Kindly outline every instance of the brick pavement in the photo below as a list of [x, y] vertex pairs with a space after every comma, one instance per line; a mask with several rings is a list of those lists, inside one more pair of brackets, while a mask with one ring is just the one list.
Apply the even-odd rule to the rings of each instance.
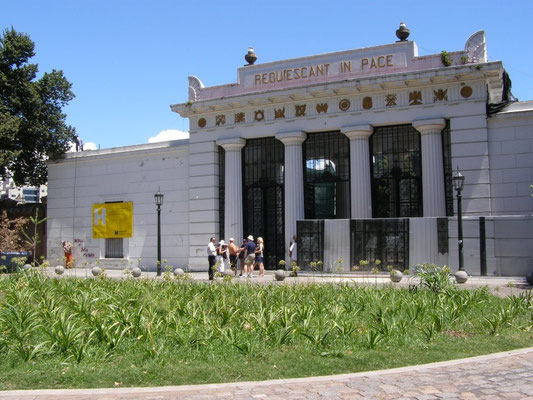
[[235, 399], [239, 400], [278, 399], [306, 400], [311, 399], [390, 399], [419, 400], [442, 399], [488, 400], [505, 399], [533, 399], [533, 347], [530, 348], [459, 360], [386, 370], [320, 377], [265, 381], [168, 387], [141, 388], [93, 389], [13, 391], [0, 392], [0, 399], [19, 400], [147, 400], [182, 400]]

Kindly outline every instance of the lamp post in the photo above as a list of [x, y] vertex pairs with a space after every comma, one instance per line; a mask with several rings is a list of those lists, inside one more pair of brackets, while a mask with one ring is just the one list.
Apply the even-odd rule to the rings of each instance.
[[464, 176], [457, 170], [453, 177], [453, 184], [455, 189], [457, 193], [457, 205], [458, 227], [458, 245], [459, 267], [458, 271], [455, 275], [457, 283], [463, 283], [467, 281], [468, 276], [464, 269], [463, 242], [462, 215], [462, 194], [461, 194], [464, 184]]
[[157, 276], [161, 276], [161, 223], [160, 219], [161, 211], [161, 205], [163, 204], [163, 200], [164, 194], [160, 193], [160, 188], [158, 188], [158, 192], [154, 195], [155, 203], [157, 207]]

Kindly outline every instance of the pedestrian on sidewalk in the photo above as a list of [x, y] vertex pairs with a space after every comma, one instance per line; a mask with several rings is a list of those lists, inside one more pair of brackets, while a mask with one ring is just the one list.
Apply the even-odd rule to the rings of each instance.
[[237, 266], [238, 248], [236, 244], [235, 243], [235, 239], [230, 237], [229, 241], [230, 243], [228, 248], [229, 252], [230, 262], [230, 267], [232, 271], [233, 269], [235, 277], [237, 274]]
[[246, 277], [250, 278], [253, 277], [253, 272], [255, 260], [255, 253], [256, 245], [254, 241], [254, 239], [252, 235], [250, 235], [246, 238], [248, 239], [245, 248], [245, 273]]
[[209, 280], [213, 280], [214, 273], [213, 269], [216, 262], [217, 250], [217, 249], [215, 245], [216, 239], [215, 237], [211, 237], [209, 243], [207, 247], [208, 263], [209, 264], [208, 273]]

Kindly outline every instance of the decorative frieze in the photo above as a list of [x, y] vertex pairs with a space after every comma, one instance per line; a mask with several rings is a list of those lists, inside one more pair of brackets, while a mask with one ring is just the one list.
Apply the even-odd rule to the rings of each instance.
[[389, 107], [398, 105], [397, 104], [397, 95], [395, 94], [386, 94], [385, 97], [386, 106]]
[[306, 104], [301, 104], [303, 105], [295, 105], [295, 116], [297, 117], [301, 117], [306, 115]]
[[262, 121], [263, 120], [265, 116], [264, 114], [264, 110], [256, 110], [254, 113], [254, 120], [258, 122]]
[[422, 92], [420, 91], [413, 91], [409, 93], [409, 104], [410, 106], [414, 105], [418, 105], [422, 104]]
[[281, 107], [283, 108], [275, 109], [274, 110], [274, 115], [275, 119], [281, 119], [285, 118], [285, 107]]
[[339, 103], [339, 109], [342, 111], [346, 111], [350, 108], [351, 104], [349, 100], [347, 99], [342, 99]]
[[[330, 115], [347, 112], [376, 111], [392, 107], [401, 107], [421, 105], [432, 105], [436, 103], [455, 102], [475, 98], [473, 86], [476, 90], [476, 96], [482, 96], [479, 83], [471, 86], [464, 83], [439, 87], [428, 87], [417, 89], [412, 88], [384, 93], [361, 94], [335, 99], [301, 101], [297, 104], [287, 102], [283, 105], [275, 104], [282, 99], [268, 98], [272, 105], [261, 109], [244, 109], [244, 103], [240, 105], [242, 111], [228, 111], [214, 115], [199, 116], [195, 119], [191, 119], [191, 127], [202, 129], [249, 123], [258, 123], [285, 119], [290, 120], [295, 118], [310, 117], [315, 117], [319, 115]], [[239, 103], [233, 103], [233, 107], [238, 107]]]
[[434, 92], [434, 97], [433, 101], [435, 102], [448, 101], [447, 90], [448, 89], [440, 89], [432, 91]]
[[327, 113], [328, 109], [328, 104], [326, 103], [320, 103], [316, 105], [316, 109], [317, 113]]
[[226, 119], [225, 115], [223, 114], [216, 116], [216, 126], [225, 125]]
[[473, 91], [471, 87], [469, 86], [466, 86], [462, 87], [460, 92], [462, 97], [464, 98], [468, 98], [472, 95]]
[[236, 124], [240, 123], [244, 123], [245, 121], [245, 113], [243, 112], [239, 112], [235, 114], [234, 119], [234, 120]]

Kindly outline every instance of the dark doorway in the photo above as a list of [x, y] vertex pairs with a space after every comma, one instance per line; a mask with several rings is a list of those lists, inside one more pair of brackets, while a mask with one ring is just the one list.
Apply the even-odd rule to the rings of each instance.
[[320, 132], [316, 133], [308, 133], [303, 146], [304, 189], [305, 219], [341, 219], [350, 218], [350, 170], [349, 139], [340, 132]]
[[266, 269], [276, 269], [280, 260], [284, 259], [285, 248], [284, 241], [284, 147], [282, 143], [274, 138], [249, 139], [242, 151], [243, 173], [243, 188], [244, 236], [253, 235], [255, 239], [262, 237], [265, 244], [264, 264]]
[[376, 127], [370, 139], [370, 148], [372, 176], [372, 202], [373, 218], [422, 217], [422, 178], [420, 148], [420, 133], [410, 125], [397, 125], [395, 126]]

